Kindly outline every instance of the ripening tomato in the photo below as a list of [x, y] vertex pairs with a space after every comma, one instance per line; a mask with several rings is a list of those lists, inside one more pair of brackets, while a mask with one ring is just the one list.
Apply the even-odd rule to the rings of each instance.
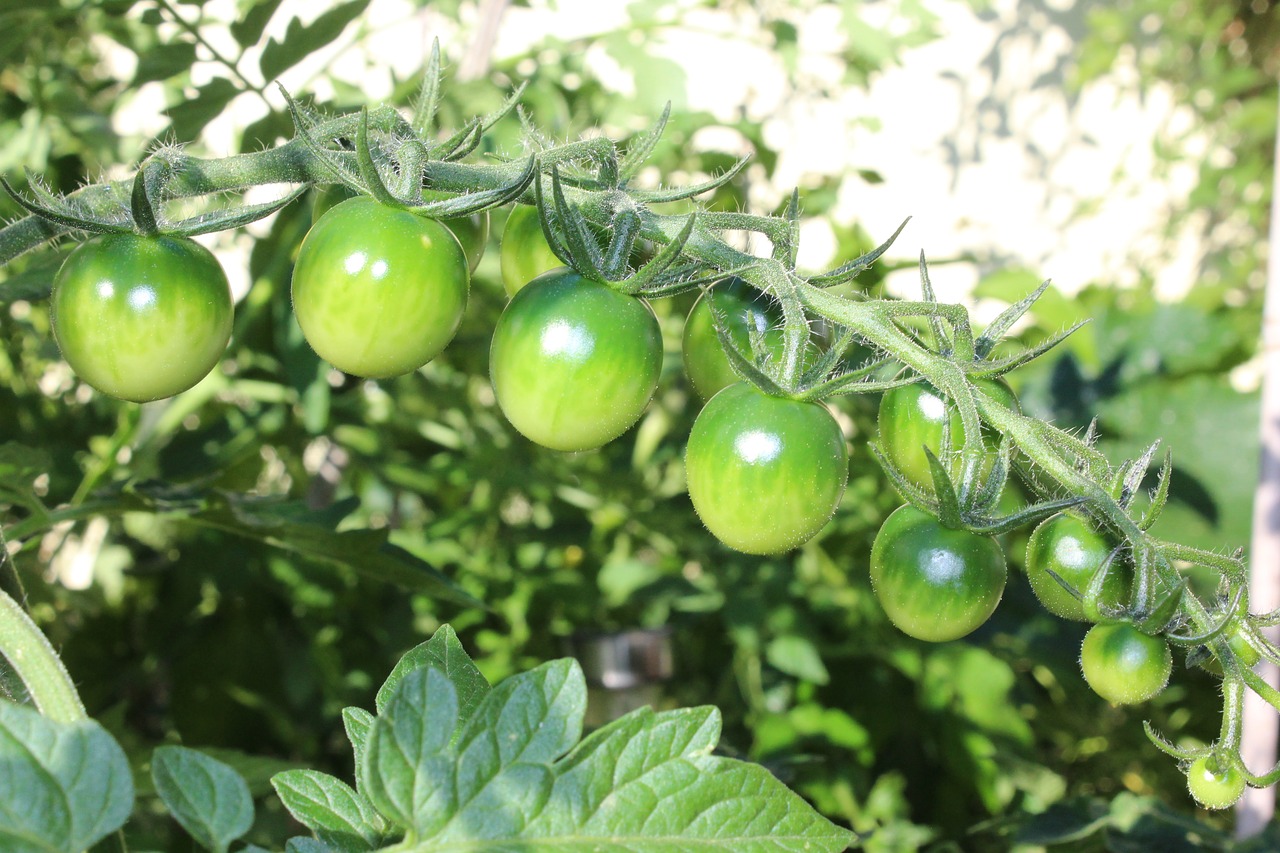
[[[909, 481], [931, 493], [934, 488], [932, 475], [924, 449], [926, 447], [941, 459], [956, 452], [963, 444], [963, 432], [959, 415], [948, 399], [926, 383], [920, 382], [889, 390], [882, 395], [878, 416], [879, 445], [882, 453]], [[1016, 396], [1003, 380], [976, 379], [972, 383], [1010, 410], [1019, 411]], [[989, 460], [980, 473], [985, 476], [993, 464], [997, 438], [984, 428], [984, 443], [989, 451]], [[944, 436], [947, 444], [946, 456], [943, 451]], [[959, 470], [951, 470], [954, 476]]]
[[233, 308], [227, 277], [210, 251], [186, 237], [107, 234], [83, 242], [67, 258], [54, 279], [51, 297], [52, 329], [64, 358], [79, 377], [103, 393], [125, 400], [143, 402], [171, 396], [192, 387], [211, 371], [225, 350], [232, 332]]
[[778, 554], [799, 546], [819, 532], [833, 515], [847, 483], [848, 459], [844, 438], [832, 414], [821, 404], [769, 396], [745, 383], [734, 384], [715, 395], [695, 418], [686, 452], [686, 471], [689, 496], [702, 522], [721, 542], [740, 551], [756, 554]]
[[414, 371], [439, 354], [452, 338], [463, 316], [469, 288], [468, 263], [455, 236], [440, 222], [360, 196], [343, 201], [325, 213], [304, 238], [293, 273], [292, 288], [294, 311], [307, 341], [320, 356], [348, 374], [369, 378], [387, 378]]
[[1001, 599], [1007, 577], [1007, 566], [1001, 547], [993, 537], [943, 526], [937, 518], [909, 504], [894, 511], [883, 523], [874, 540], [871, 555], [871, 581], [873, 590], [890, 621], [907, 635], [923, 640], [937, 642], [954, 640], [971, 633], [987, 621]]
[[[1043, 521], [1035, 528], [1028, 541], [1026, 564], [1027, 576], [1035, 595], [1046, 609], [1062, 618], [1087, 622], [1082, 603], [1051, 575], [1050, 570], [1077, 591], [1083, 594], [1094, 575], [1107, 560], [1113, 550], [1111, 544], [1087, 522], [1073, 515], [1060, 513]], [[1114, 560], [1104, 581], [1100, 603], [1114, 609], [1121, 608], [1127, 603], [1133, 570], [1125, 563]]]
[[511, 211], [504, 226], [499, 255], [502, 280], [508, 295], [513, 296], [530, 281], [544, 273], [564, 266], [563, 262], [555, 255], [546, 240], [537, 208], [529, 205], [517, 205]]
[[537, 277], [513, 296], [495, 326], [490, 352], [490, 373], [498, 404], [511, 424], [528, 439], [555, 450], [576, 451], [597, 448], [621, 435], [637, 421], [654, 393], [661, 369], [663, 350], [660, 326], [648, 303], [562, 267]]
[[1172, 655], [1169, 646], [1163, 639], [1145, 634], [1129, 623], [1107, 623], [1093, 626], [1085, 635], [1081, 652], [1081, 664], [1085, 680], [1096, 693], [1113, 704], [1136, 704], [1154, 697], [1163, 690], [1171, 673]]

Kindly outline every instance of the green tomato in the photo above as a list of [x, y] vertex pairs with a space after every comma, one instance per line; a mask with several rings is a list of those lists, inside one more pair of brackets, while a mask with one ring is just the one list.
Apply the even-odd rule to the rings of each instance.
[[[1107, 560], [1112, 550], [1111, 544], [1088, 523], [1072, 515], [1060, 513], [1043, 521], [1035, 528], [1028, 541], [1026, 563], [1027, 576], [1035, 595], [1046, 609], [1062, 618], [1087, 622], [1082, 603], [1051, 575], [1050, 570], [1077, 591], [1084, 593], [1094, 575]], [[1122, 608], [1127, 601], [1132, 577], [1132, 570], [1125, 564], [1113, 562], [1104, 581], [1100, 603], [1113, 608]]]
[[1211, 755], [1204, 755], [1193, 760], [1187, 771], [1188, 788], [1192, 796], [1203, 808], [1215, 810], [1229, 808], [1239, 800], [1245, 788], [1246, 780], [1240, 771], [1234, 765], [1222, 768], [1220, 760]]
[[307, 341], [320, 356], [348, 374], [369, 378], [386, 378], [414, 371], [441, 352], [454, 335], [466, 306], [469, 282], [467, 261], [456, 238], [441, 222], [383, 205], [365, 196], [345, 200], [325, 213], [307, 234], [299, 251], [292, 282], [294, 311]]
[[883, 523], [874, 540], [871, 555], [871, 586], [890, 621], [904, 633], [921, 640], [940, 642], [953, 640], [967, 635], [987, 621], [1001, 599], [1007, 577], [1006, 561], [998, 542], [990, 536], [945, 527], [931, 515], [909, 504], [896, 509]]
[[715, 395], [695, 418], [685, 455], [689, 496], [702, 522], [721, 542], [737, 550], [754, 554], [780, 554], [804, 543], [821, 530], [834, 513], [847, 483], [848, 459], [844, 438], [832, 414], [823, 405], [769, 396], [745, 383], [734, 384]]
[[597, 448], [623, 434], [640, 418], [656, 388], [662, 364], [663, 350], [660, 326], [648, 303], [562, 267], [537, 277], [513, 297], [496, 324], [490, 350], [490, 373], [498, 404], [511, 424], [528, 439], [551, 449], [575, 451]]
[[544, 273], [564, 266], [563, 262], [552, 251], [543, 234], [541, 220], [536, 206], [518, 205], [511, 210], [504, 227], [500, 249], [500, 268], [504, 287], [509, 296], [513, 296], [530, 281]]
[[[470, 215], [439, 220], [458, 240], [466, 256], [470, 273], [474, 274], [486, 249], [490, 227], [490, 217], [487, 210]], [[357, 192], [342, 184], [328, 184], [318, 188], [312, 210], [313, 223], [319, 220], [322, 215], [340, 202], [357, 196]], [[447, 198], [446, 194], [424, 190], [424, 199], [429, 201]]]
[[740, 381], [723, 350], [714, 325], [712, 306], [718, 311], [740, 351], [750, 353], [750, 333], [753, 328], [763, 334], [766, 345], [775, 357], [780, 357], [783, 350], [782, 319], [781, 309], [771, 298], [758, 292], [739, 279], [732, 277], [715, 283], [710, 290], [700, 295], [690, 312], [684, 326], [682, 350], [685, 371], [698, 395], [707, 401], [725, 387]]
[[1143, 702], [1155, 696], [1163, 690], [1171, 673], [1172, 655], [1168, 645], [1164, 640], [1143, 633], [1129, 623], [1108, 623], [1094, 626], [1086, 633], [1081, 650], [1081, 666], [1086, 681], [1096, 693], [1113, 704], [1134, 704]]
[[77, 247], [67, 258], [54, 279], [51, 298], [52, 328], [64, 358], [79, 377], [101, 392], [124, 400], [143, 402], [167, 397], [189, 389], [210, 372], [226, 349], [232, 331], [233, 309], [227, 278], [210, 250], [184, 237], [112, 234], [95, 237]]
[[[959, 416], [954, 407], [946, 398], [926, 383], [921, 382], [889, 390], [882, 395], [878, 416], [879, 443], [881, 452], [909, 481], [930, 493], [934, 490], [932, 474], [923, 448], [927, 447], [942, 460], [955, 453], [963, 444], [963, 432]], [[972, 383], [1010, 410], [1019, 411], [1018, 402], [1012, 390], [1001, 380], [976, 379]], [[988, 460], [980, 472], [983, 477], [989, 472], [994, 461], [998, 437], [989, 433], [984, 425], [984, 444], [988, 450]], [[943, 453], [944, 436], [947, 444], [947, 453]], [[954, 467], [951, 474], [958, 474]]]

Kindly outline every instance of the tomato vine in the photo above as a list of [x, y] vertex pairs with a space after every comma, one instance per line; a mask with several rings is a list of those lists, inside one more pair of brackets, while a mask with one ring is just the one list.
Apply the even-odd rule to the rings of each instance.
[[[1115, 465], [1094, 447], [1094, 432], [1078, 437], [1021, 413], [998, 379], [1045, 352], [1073, 330], [1024, 352], [996, 357], [996, 345], [1044, 289], [1033, 292], [976, 335], [965, 308], [936, 301], [923, 257], [920, 263], [923, 299], [912, 301], [838, 295], [832, 286], [849, 283], [884, 255], [902, 228], [873, 250], [821, 275], [802, 275], [796, 268], [800, 217], [798, 192], [781, 217], [706, 210], [660, 214], [654, 206], [691, 201], [733, 179], [747, 161], [694, 186], [651, 189], [636, 184], [642, 168], [663, 134], [667, 112], [649, 130], [621, 143], [600, 136], [554, 144], [526, 120], [527, 152], [504, 162], [469, 161], [487, 130], [512, 112], [520, 90], [500, 110], [442, 134], [435, 125], [441, 66], [434, 51], [412, 119], [387, 106], [329, 118], [289, 100], [298, 135], [279, 147], [228, 158], [202, 159], [170, 147], [154, 152], [131, 180], [93, 184], [60, 198], [33, 182], [26, 196], [5, 185], [31, 214], [0, 229], [0, 264], [68, 233], [135, 234], [128, 239], [178, 239], [242, 225], [270, 214], [311, 186], [341, 186], [370, 200], [344, 203], [325, 216], [365, 209], [404, 215], [447, 242], [450, 234], [430, 220], [456, 220], [515, 203], [536, 214], [549, 250], [573, 271], [549, 274], [600, 287], [620, 308], [595, 308], [613, 322], [630, 310], [640, 319], [611, 326], [612, 343], [646, 337], [642, 347], [616, 354], [645, 379], [618, 419], [595, 429], [580, 410], [547, 413], [525, 397], [534, 380], [504, 384], [502, 372], [532, 369], [540, 382], [558, 370], [508, 346], [504, 331], [520, 318], [507, 315], [494, 342], [494, 378], [503, 407], [522, 432], [550, 446], [578, 451], [616, 437], [636, 420], [656, 382], [661, 346], [641, 301], [697, 289], [732, 275], [780, 311], [781, 340], [733, 332], [731, 318], [711, 315], [733, 375], [755, 388], [720, 392], [695, 424], [689, 452], [690, 491], [712, 530], [739, 548], [769, 553], [799, 545], [829, 518], [843, 488], [846, 446], [822, 420], [823, 439], [801, 446], [815, 468], [832, 469], [816, 499], [791, 483], [769, 486], [745, 460], [738, 475], [760, 492], [749, 506], [723, 506], [724, 496], [704, 489], [706, 468], [735, 444], [721, 429], [762, 430], [729, 422], [748, 409], [772, 406], [823, 419], [820, 402], [839, 395], [925, 388], [946, 410], [938, 436], [892, 434], [919, 445], [926, 465], [900, 471], [902, 452], [881, 446], [887, 475], [926, 523], [928, 538], [969, 544], [985, 562], [981, 605], [951, 626], [917, 628], [916, 613], [895, 619], [926, 640], [956, 637], [981, 624], [1003, 587], [1003, 558], [990, 536], [1071, 510], [1107, 541], [1132, 580], [1123, 596], [1106, 587], [1107, 570], [1079, 578], [1052, 577], [1066, 597], [1055, 612], [1096, 622], [1093, 637], [1120, 635], [1154, 651], [1161, 675], [1168, 644], [1186, 650], [1191, 665], [1214, 659], [1222, 670], [1224, 707], [1219, 740], [1201, 749], [1182, 749], [1147, 731], [1158, 747], [1191, 767], [1197, 796], [1208, 805], [1227, 804], [1241, 780], [1258, 787], [1280, 780], [1280, 766], [1258, 775], [1239, 760], [1241, 697], [1250, 688], [1280, 710], [1280, 694], [1249, 668], [1259, 655], [1280, 664], [1280, 652], [1263, 640], [1260, 628], [1280, 623], [1280, 614], [1249, 614], [1244, 560], [1155, 538], [1149, 531], [1165, 502], [1172, 467], [1167, 453], [1155, 495], [1139, 512], [1133, 502], [1157, 449]], [[465, 300], [468, 259], [452, 241], [445, 270], [433, 269], [426, 278], [451, 278], [453, 298], [429, 343], [406, 359], [345, 359], [344, 346], [365, 347], [387, 332], [376, 323], [354, 332], [342, 312], [306, 288], [309, 257], [305, 244], [294, 285], [299, 318], [314, 310], [360, 338], [315, 347], [342, 369], [377, 378], [414, 369], [448, 343]], [[163, 216], [166, 203], [283, 183], [298, 188], [274, 203], [227, 207], [173, 222]], [[736, 536], [767, 497], [801, 501], [794, 530], [779, 538]], [[999, 514], [997, 500], [1009, 476], [1021, 478], [1037, 501], [1009, 515]], [[1220, 593], [1205, 601], [1188, 588], [1184, 570], [1193, 564], [1220, 574]], [[392, 300], [376, 314], [406, 321], [405, 336], [435, 322]], [[754, 256], [728, 243], [725, 233], [760, 233], [772, 246], [767, 257]], [[810, 351], [815, 318], [832, 330], [823, 353]], [[844, 356], [856, 344], [873, 352], [868, 362], [850, 369]], [[538, 297], [522, 289], [509, 308], [513, 315]], [[586, 380], [596, 390], [610, 384], [610, 368]], [[150, 399], [148, 392], [125, 392], [85, 379], [129, 399]], [[1102, 695], [1124, 702], [1136, 695], [1104, 689]], [[1101, 655], [1086, 640], [1085, 661]]]

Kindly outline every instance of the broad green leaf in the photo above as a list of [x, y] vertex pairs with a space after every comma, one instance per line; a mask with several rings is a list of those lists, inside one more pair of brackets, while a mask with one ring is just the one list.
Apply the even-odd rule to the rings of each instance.
[[133, 807], [134, 793], [129, 766], [123, 750], [99, 724], [91, 720], [68, 724], [52, 723], [31, 708], [0, 700], [0, 848], [8, 853], [79, 853], [119, 828], [128, 817]]
[[852, 833], [832, 825], [761, 766], [711, 755], [720, 735], [719, 712], [710, 707], [658, 712], [644, 707], [595, 732], [557, 766], [555, 786], [545, 810], [521, 837], [532, 845], [526, 849], [587, 849], [645, 851], [731, 850], [736, 851], [843, 850], [855, 839]]
[[489, 691], [452, 744], [447, 740], [459, 708], [452, 681], [431, 665], [412, 670], [401, 679], [371, 733], [368, 755], [362, 765], [366, 788], [378, 809], [411, 832], [407, 850], [636, 851], [799, 851], [842, 850], [855, 839], [852, 833], [834, 826], [760, 766], [711, 755], [720, 734], [719, 713], [711, 707], [659, 713], [643, 708], [593, 733], [579, 743], [586, 696], [585, 681], [576, 661], [560, 660], [508, 679]]
[[429, 640], [417, 646], [402, 656], [378, 692], [375, 701], [379, 713], [389, 700], [400, 680], [409, 672], [424, 666], [433, 666], [452, 681], [458, 700], [459, 725], [465, 724], [471, 717], [475, 709], [488, 693], [490, 686], [461, 645], [452, 627], [445, 624]]
[[[517, 837], [542, 809], [554, 781], [550, 763], [567, 752], [579, 741], [586, 707], [586, 682], [576, 661], [564, 658], [507, 679], [490, 692], [461, 732], [455, 745], [457, 810], [439, 831], [439, 840]], [[429, 835], [424, 825], [422, 835]]]
[[368, 6], [370, 0], [351, 0], [324, 12], [309, 25], [304, 25], [296, 17], [289, 22], [283, 41], [269, 40], [263, 50], [259, 64], [262, 75], [267, 81], [273, 81], [282, 73], [312, 53], [335, 40], [347, 25], [360, 16]]
[[278, 795], [291, 815], [315, 834], [317, 838], [343, 853], [360, 853], [376, 849], [386, 826], [367, 799], [336, 778], [311, 770], [294, 770], [278, 774], [271, 780]]
[[249, 830], [254, 818], [253, 802], [245, 780], [229, 766], [196, 750], [178, 746], [160, 746], [153, 751], [151, 772], [157, 792], [174, 817], [197, 842], [207, 849], [223, 853], [231, 843]]
[[434, 822], [446, 820], [456, 807], [454, 784], [454, 757], [449, 750], [449, 742], [457, 721], [457, 697], [453, 685], [445, 675], [433, 668], [421, 668], [406, 675], [381, 715], [377, 717], [369, 733], [366, 753], [359, 767], [363, 792], [383, 816], [404, 829], [413, 828], [423, 835], [429, 835]]

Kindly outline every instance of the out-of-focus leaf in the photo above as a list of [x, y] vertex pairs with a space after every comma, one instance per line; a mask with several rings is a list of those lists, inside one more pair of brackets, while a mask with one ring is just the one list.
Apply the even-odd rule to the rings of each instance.
[[259, 63], [262, 76], [269, 81], [274, 81], [281, 74], [312, 53], [335, 40], [349, 24], [361, 15], [369, 5], [369, 0], [351, 0], [325, 11], [309, 25], [304, 25], [296, 17], [289, 22], [283, 41], [269, 39], [263, 50]]

